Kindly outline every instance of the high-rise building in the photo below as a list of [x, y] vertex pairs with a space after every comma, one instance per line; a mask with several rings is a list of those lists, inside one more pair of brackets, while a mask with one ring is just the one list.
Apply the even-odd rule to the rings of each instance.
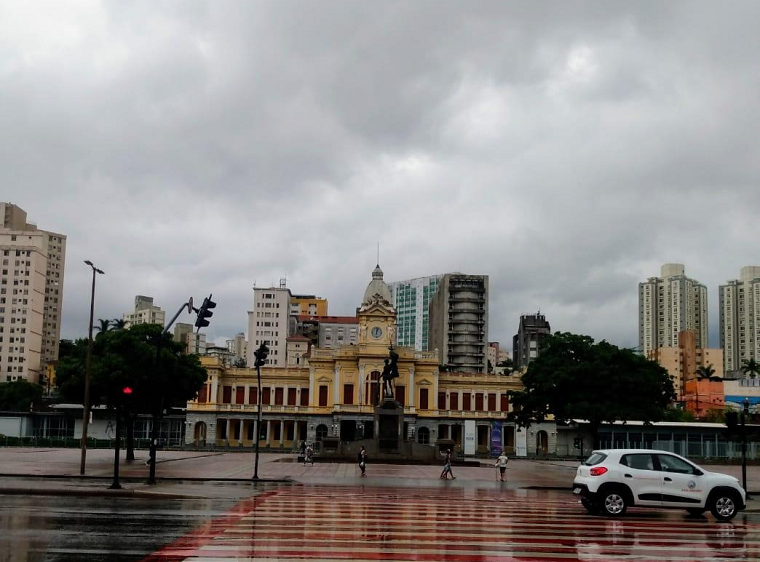
[[513, 362], [515, 367], [521, 369], [525, 368], [529, 365], [530, 361], [538, 357], [542, 340], [546, 337], [551, 334], [551, 327], [545, 316], [539, 312], [531, 315], [521, 315], [517, 333], [513, 338]]
[[444, 274], [438, 284], [438, 289], [429, 304], [429, 349], [437, 349], [442, 363], [447, 370], [468, 373], [487, 373], [488, 313], [488, 275]]
[[192, 331], [186, 334], [187, 349], [187, 353], [201, 355], [206, 355], [209, 344], [206, 342], [206, 333], [194, 332]]
[[326, 298], [317, 297], [314, 295], [292, 295], [291, 300], [291, 316], [327, 316], [328, 312], [328, 302]]
[[678, 335], [686, 330], [692, 330], [695, 334], [697, 348], [705, 348], [708, 342], [707, 329], [708, 324], [707, 301], [707, 288], [697, 281], [686, 277], [683, 264], [670, 263], [662, 265], [660, 277], [653, 277], [644, 282], [639, 283], [639, 349], [645, 355], [657, 348], [671, 348], [678, 347]]
[[411, 347], [419, 351], [427, 351], [429, 339], [429, 304], [436, 292], [443, 275], [434, 275], [402, 281], [388, 283], [392, 298], [392, 303], [397, 310], [396, 327], [397, 345]]
[[233, 355], [233, 361], [237, 361], [241, 359], [245, 361], [247, 357], [248, 347], [247, 341], [243, 332], [241, 332], [236, 335], [234, 339], [227, 340], [226, 343], [227, 348]]
[[152, 297], [140, 295], [136, 295], [134, 310], [123, 314], [123, 318], [127, 328], [134, 325], [145, 324], [158, 324], [163, 326], [165, 322], [165, 312], [159, 307], [154, 305]]
[[746, 266], [741, 269], [739, 279], [730, 281], [719, 287], [719, 311], [720, 345], [723, 350], [724, 372], [735, 377], [741, 372], [743, 361], [752, 359], [760, 363], [760, 303], [760, 266]]
[[46, 364], [58, 359], [66, 247], [66, 235], [40, 230], [33, 224], [27, 222], [27, 213], [12, 203], [0, 203], [0, 257], [2, 264], [0, 279], [0, 381], [4, 382], [23, 379], [33, 382], [43, 382]]
[[267, 344], [269, 352], [266, 364], [277, 367], [285, 367], [287, 363], [287, 338], [289, 334], [291, 303], [292, 294], [285, 284], [285, 280], [281, 279], [279, 288], [274, 287], [264, 288], [254, 288], [254, 309], [248, 312], [248, 350], [247, 363], [249, 367], [254, 365], [254, 359], [253, 352], [263, 343]]

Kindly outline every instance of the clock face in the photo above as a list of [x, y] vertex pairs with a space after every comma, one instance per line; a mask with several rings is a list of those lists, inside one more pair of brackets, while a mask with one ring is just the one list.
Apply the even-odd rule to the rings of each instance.
[[371, 333], [372, 337], [373, 337], [377, 339], [381, 337], [383, 332], [381, 328], [376, 326], [372, 328]]

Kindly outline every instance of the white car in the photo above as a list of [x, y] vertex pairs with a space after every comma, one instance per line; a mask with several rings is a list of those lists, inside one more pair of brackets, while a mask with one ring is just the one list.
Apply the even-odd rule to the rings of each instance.
[[620, 516], [630, 507], [683, 508], [693, 515], [698, 515], [709, 509], [718, 520], [728, 521], [746, 507], [746, 493], [736, 478], [724, 474], [707, 471], [678, 455], [666, 451], [634, 449], [611, 449], [593, 451], [590, 457], [578, 468], [573, 485], [573, 493], [580, 496], [583, 506], [591, 513], [601, 513], [610, 516]]

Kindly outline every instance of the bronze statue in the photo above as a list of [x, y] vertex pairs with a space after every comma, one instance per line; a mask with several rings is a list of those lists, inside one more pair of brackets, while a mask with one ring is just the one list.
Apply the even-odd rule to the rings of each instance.
[[398, 378], [399, 376], [398, 365], [397, 365], [399, 357], [398, 353], [394, 349], [392, 345], [389, 348], [389, 358], [384, 359], [384, 367], [381, 375], [384, 385], [384, 397], [394, 399], [394, 389], [393, 379]]

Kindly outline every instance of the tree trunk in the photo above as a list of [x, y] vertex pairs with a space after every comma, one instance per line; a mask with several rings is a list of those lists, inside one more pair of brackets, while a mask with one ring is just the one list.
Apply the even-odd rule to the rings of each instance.
[[593, 449], [600, 449], [600, 443], [599, 430], [600, 424], [597, 422], [591, 422], [590, 429], [592, 437]]
[[134, 450], [134, 426], [135, 416], [132, 414], [128, 414], [125, 416], [126, 420], [126, 461], [135, 461]]

